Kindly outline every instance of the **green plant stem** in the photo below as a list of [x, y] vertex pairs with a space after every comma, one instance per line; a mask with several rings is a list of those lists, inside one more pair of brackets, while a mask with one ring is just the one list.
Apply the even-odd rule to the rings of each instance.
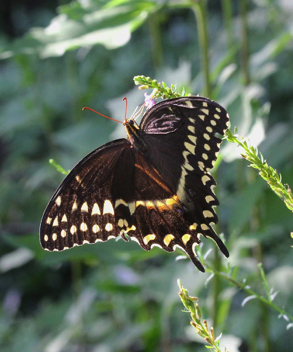
[[[215, 340], [214, 328], [212, 326], [209, 330], [208, 325], [206, 320], [202, 320], [202, 314], [198, 303], [194, 303], [199, 299], [196, 297], [190, 297], [187, 290], [181, 285], [180, 280], [178, 280], [178, 284], [180, 289], [179, 295], [182, 302], [185, 307], [190, 313], [191, 319], [192, 319], [191, 324], [195, 329], [197, 334], [207, 342], [211, 346], [206, 346], [207, 348], [212, 349], [216, 352], [221, 352], [218, 339]], [[226, 352], [226, 347], [225, 350]]]
[[[261, 314], [260, 323], [258, 328], [263, 338], [265, 346], [265, 352], [270, 352], [271, 350], [270, 345], [271, 345], [270, 341], [269, 324], [270, 320], [270, 316], [269, 311], [266, 306], [263, 302], [259, 302], [260, 304]], [[260, 242], [256, 247], [257, 249], [256, 256], [259, 263], [258, 266], [265, 290], [267, 295], [268, 301], [272, 302], [272, 299], [268, 283], [262, 264], [263, 259], [262, 252], [262, 248]]]
[[260, 301], [265, 304], [269, 306], [281, 314], [287, 316], [293, 323], [293, 316], [287, 314], [285, 310], [277, 306], [269, 300], [261, 296], [249, 288], [244, 284], [242, 284], [236, 281], [230, 277], [226, 274], [218, 271], [215, 271], [206, 265], [205, 265], [208, 272], [212, 273], [216, 276], [222, 277], [223, 278], [247, 293], [248, 295], [253, 296]]
[[254, 168], [259, 170], [259, 175], [267, 182], [270, 187], [284, 202], [287, 208], [293, 211], [293, 195], [291, 190], [288, 185], [283, 185], [281, 181], [281, 175], [278, 174], [276, 170], [269, 166], [260, 153], [260, 157], [258, 157], [258, 151], [253, 147], [248, 145], [247, 141], [243, 140], [239, 140], [237, 136], [235, 135], [228, 129], [225, 134], [225, 138], [232, 143], [236, 143], [240, 146], [245, 150], [245, 154], [241, 154], [244, 158], [250, 162], [250, 166]]
[[206, 0], [194, 0], [192, 3], [192, 7], [194, 10], [196, 16], [198, 32], [198, 36], [199, 40], [201, 57], [201, 70], [204, 78], [204, 82], [203, 95], [207, 97], [211, 97], [211, 87], [210, 74], [209, 65], [210, 67], [208, 50], [209, 46], [208, 38], [207, 21], [207, 17]]
[[159, 68], [162, 65], [163, 61], [163, 54], [162, 45], [161, 34], [159, 26], [160, 22], [160, 13], [155, 13], [151, 16], [149, 16], [149, 26], [151, 42], [152, 54], [154, 66], [155, 68]]
[[247, 5], [246, 0], [240, 0], [240, 5], [241, 27], [241, 64], [243, 80], [243, 85], [248, 86], [250, 82], [249, 63], [249, 49], [248, 32], [247, 11]]
[[[221, 291], [221, 281], [219, 277], [215, 276], [212, 282], [213, 286], [212, 287], [212, 295], [213, 299], [212, 310], [211, 314], [214, 328], [218, 328], [219, 318], [219, 312], [220, 304], [219, 299]], [[214, 252], [213, 266], [215, 270], [220, 271], [221, 269], [221, 257], [218, 250]], [[217, 233], [221, 233], [220, 232], [219, 224], [216, 224], [214, 228]], [[218, 173], [218, 169], [216, 169], [213, 175], [215, 179], [216, 181], [217, 179]]]
[[78, 97], [80, 97], [79, 90], [80, 89], [78, 81], [78, 63], [76, 57], [76, 55], [71, 51], [67, 51], [64, 56], [66, 61], [66, 63], [67, 75], [71, 92], [70, 93], [73, 98], [73, 102], [71, 110], [71, 115], [73, 119], [74, 122], [79, 122], [83, 119], [86, 117], [84, 115], [80, 113], [80, 107], [82, 104]]
[[261, 307], [261, 325], [260, 330], [262, 334], [264, 340], [265, 352], [271, 352], [271, 346], [269, 334], [269, 317], [268, 310], [265, 304], [264, 303], [260, 303]]
[[265, 273], [263, 269], [263, 267], [261, 261], [258, 265], [261, 275], [264, 285], [265, 290], [269, 301], [272, 301], [269, 287], [267, 279]]
[[232, 1], [230, 0], [222, 0], [222, 5], [224, 22], [226, 34], [227, 44], [227, 48], [232, 51], [234, 47], [234, 39], [233, 22], [232, 5]]
[[[219, 297], [221, 290], [221, 282], [219, 277], [215, 276], [213, 280], [213, 306], [212, 317], [214, 329], [218, 327], [219, 317], [219, 309], [220, 305], [219, 301]], [[213, 266], [215, 270], [219, 271], [220, 269], [221, 263], [221, 259], [219, 253], [219, 251], [215, 251], [215, 254], [213, 262]]]

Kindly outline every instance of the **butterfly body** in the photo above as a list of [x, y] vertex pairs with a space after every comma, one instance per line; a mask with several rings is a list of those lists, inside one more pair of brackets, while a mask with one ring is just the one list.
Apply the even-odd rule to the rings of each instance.
[[177, 247], [182, 248], [200, 270], [205, 271], [195, 254], [194, 246], [200, 243], [200, 236], [208, 237], [214, 240], [225, 255], [229, 255], [227, 249], [211, 227], [218, 220], [213, 208], [219, 203], [211, 188], [216, 184], [209, 172], [216, 158], [221, 141], [214, 133], [223, 134], [227, 127], [228, 116], [224, 108], [208, 99], [200, 97], [185, 97], [162, 101], [146, 112], [139, 127], [131, 118], [124, 123], [128, 139], [121, 139], [105, 144], [88, 155], [76, 165], [54, 194], [44, 213], [40, 229], [41, 245], [48, 250], [61, 250], [86, 243], [93, 243], [121, 236], [126, 241], [126, 233], [144, 249], [149, 250], [156, 245], [171, 253]]

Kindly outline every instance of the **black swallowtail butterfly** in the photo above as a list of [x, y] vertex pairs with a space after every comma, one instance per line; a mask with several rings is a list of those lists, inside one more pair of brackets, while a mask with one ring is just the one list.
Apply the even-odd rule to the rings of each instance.
[[194, 246], [200, 244], [200, 235], [213, 239], [226, 257], [230, 256], [227, 249], [212, 227], [218, 220], [213, 208], [220, 203], [211, 189], [217, 184], [209, 172], [213, 166], [220, 148], [221, 139], [217, 137], [216, 133], [223, 135], [227, 127], [229, 116], [223, 107], [209, 99], [197, 96], [166, 99], [145, 112], [139, 127], [131, 117], [124, 122], [128, 139], [118, 139], [99, 147], [80, 161], [64, 180], [54, 194], [43, 215], [40, 228], [40, 241], [43, 248], [50, 251], [59, 251], [87, 243], [103, 242], [120, 235], [127, 242], [126, 234], [133, 240], [137, 241], [143, 249], [149, 250], [156, 245], [171, 253], [177, 246], [184, 250], [199, 270], [205, 271], [194, 251]]

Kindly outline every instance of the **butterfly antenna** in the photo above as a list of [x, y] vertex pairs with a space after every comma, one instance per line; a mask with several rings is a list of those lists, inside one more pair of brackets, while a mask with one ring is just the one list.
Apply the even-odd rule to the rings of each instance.
[[89, 110], [94, 112], [102, 116], [114, 121], [119, 123], [123, 123], [123, 122], [112, 118], [102, 114], [88, 107], [84, 107], [84, 108], [81, 109], [84, 110]]
[[127, 115], [127, 98], [125, 97], [124, 96], [123, 101], [126, 101], [125, 114], [125, 118], [124, 123], [128, 122], [127, 121], [126, 117]]

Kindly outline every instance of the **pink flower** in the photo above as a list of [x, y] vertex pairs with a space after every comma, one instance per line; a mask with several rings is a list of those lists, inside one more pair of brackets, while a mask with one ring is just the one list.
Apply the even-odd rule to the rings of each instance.
[[155, 100], [153, 99], [151, 95], [149, 95], [146, 93], [143, 95], [145, 96], [145, 100], [144, 105], [145, 105], [147, 109], [149, 109], [156, 104]]

